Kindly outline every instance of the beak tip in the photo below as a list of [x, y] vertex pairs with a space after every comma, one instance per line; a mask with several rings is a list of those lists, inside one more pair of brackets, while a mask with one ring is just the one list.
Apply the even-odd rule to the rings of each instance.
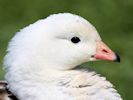
[[115, 52], [116, 57], [115, 61], [120, 63], [121, 59], [120, 61], [120, 56], [116, 53]]

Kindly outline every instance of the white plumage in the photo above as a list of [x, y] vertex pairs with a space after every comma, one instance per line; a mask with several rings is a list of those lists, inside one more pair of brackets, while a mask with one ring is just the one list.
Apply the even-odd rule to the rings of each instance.
[[[79, 16], [68, 13], [63, 13], [57, 14], [52, 15], [45, 19], [40, 20], [30, 25], [23, 29], [15, 35], [9, 44], [8, 48], [8, 52], [6, 56], [4, 61], [6, 73], [6, 79], [8, 83], [8, 87], [13, 94], [20, 100], [122, 100], [120, 96], [114, 88], [113, 90], [112, 84], [105, 79], [105, 78], [98, 75], [92, 71], [80, 68], [76, 68], [76, 66], [84, 62], [85, 62], [97, 59], [95, 57], [97, 50], [97, 43], [101, 43], [102, 41], [98, 33], [94, 27], [86, 20]], [[72, 40], [73, 37], [77, 37], [81, 40], [77, 43], [73, 43]], [[115, 57], [111, 50], [111, 57]], [[110, 59], [114, 60], [117, 58], [112, 58]]]

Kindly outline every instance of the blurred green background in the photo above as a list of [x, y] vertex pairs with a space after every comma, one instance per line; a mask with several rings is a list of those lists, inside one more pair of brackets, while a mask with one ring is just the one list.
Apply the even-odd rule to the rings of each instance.
[[133, 100], [133, 92], [132, 94], [133, 88], [133, 41], [133, 0], [0, 0], [0, 79], [4, 79], [4, 72], [2, 68], [2, 66], [3, 58], [6, 52], [6, 48], [9, 41], [14, 34], [22, 28], [38, 20], [46, 17], [51, 14], [56, 13], [65, 12], [69, 12], [80, 15], [88, 20], [96, 27], [100, 34], [102, 38], [114, 51], [118, 52], [122, 59], [121, 63], [116, 63], [103, 61], [93, 62], [86, 63], [81, 66], [84, 66], [89, 67], [89, 65], [92, 65], [91, 69], [95, 70], [102, 75], [107, 77], [107, 79], [113, 83], [115, 87], [122, 96], [124, 100]]

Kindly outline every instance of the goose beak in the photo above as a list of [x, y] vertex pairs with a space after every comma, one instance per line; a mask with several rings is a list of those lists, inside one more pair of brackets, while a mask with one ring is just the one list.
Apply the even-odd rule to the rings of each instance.
[[94, 56], [95, 59], [102, 60], [115, 61], [120, 62], [120, 58], [118, 54], [114, 53], [104, 42], [100, 41], [98, 41], [97, 44], [96, 54]]

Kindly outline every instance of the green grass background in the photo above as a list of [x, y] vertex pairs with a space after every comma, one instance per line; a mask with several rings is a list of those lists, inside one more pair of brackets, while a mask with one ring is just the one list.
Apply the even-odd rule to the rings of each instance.
[[90, 21], [96, 27], [100, 34], [102, 38], [114, 51], [118, 52], [121, 57], [121, 63], [108, 62], [104, 61], [92, 62], [86, 63], [82, 65], [87, 67], [92, 66], [91, 69], [93, 69], [104, 76], [115, 85], [115, 87], [119, 92], [122, 96], [124, 100], [133, 100], [133, 46], [133, 0], [0, 0], [0, 79], [4, 79], [4, 72], [2, 68], [2, 66], [3, 58], [6, 52], [6, 48], [9, 41], [14, 34], [22, 28], [28, 25], [29, 24], [46, 17], [51, 14], [56, 13], [65, 12], [69, 12], [80, 15]]

